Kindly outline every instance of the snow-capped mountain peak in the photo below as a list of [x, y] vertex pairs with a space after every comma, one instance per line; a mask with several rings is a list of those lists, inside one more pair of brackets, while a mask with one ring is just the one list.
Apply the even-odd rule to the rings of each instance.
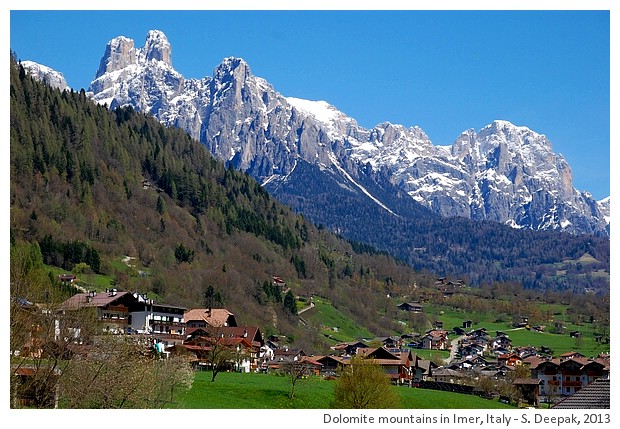
[[63, 74], [47, 66], [31, 61], [26, 60], [21, 62], [21, 64], [28, 73], [37, 79], [44, 82], [52, 87], [62, 90], [69, 89], [69, 88]]
[[172, 67], [171, 58], [171, 46], [167, 38], [164, 33], [158, 30], [150, 30], [147, 35], [144, 47], [139, 51], [139, 55], [146, 61], [156, 60], [161, 61]]
[[[320, 171], [326, 181], [335, 179], [338, 187], [394, 214], [399, 212], [387, 202], [396, 201], [402, 196], [376, 195], [372, 192], [403, 192], [442, 216], [461, 216], [476, 220], [491, 220], [508, 224], [516, 228], [561, 229], [577, 233], [609, 234], [608, 211], [588, 194], [573, 189], [571, 168], [562, 156], [554, 153], [546, 136], [504, 120], [496, 120], [477, 131], [473, 129], [464, 131], [451, 146], [434, 146], [422, 129], [384, 122], [370, 129], [361, 128], [355, 120], [325, 101], [313, 101], [280, 95], [266, 80], [253, 75], [247, 63], [241, 58], [227, 57], [213, 70], [213, 76], [200, 79], [186, 79], [172, 68], [170, 43], [162, 32], [153, 30], [148, 33], [144, 47], [136, 49], [132, 40], [121, 36], [108, 43], [97, 74], [89, 89], [89, 95], [95, 100], [112, 108], [128, 104], [139, 110], [151, 113], [166, 125], [180, 127], [205, 144], [214, 155], [251, 174], [278, 196], [284, 182], [290, 185], [287, 189], [307, 190], [309, 184], [302, 161]], [[289, 201], [304, 201], [291, 194]]]

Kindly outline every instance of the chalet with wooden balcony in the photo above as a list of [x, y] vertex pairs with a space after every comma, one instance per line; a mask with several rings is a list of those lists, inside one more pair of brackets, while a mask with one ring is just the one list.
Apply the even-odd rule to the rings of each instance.
[[[104, 293], [92, 291], [85, 293], [79, 293], [73, 296], [61, 304], [59, 308], [61, 312], [94, 311], [96, 319], [99, 320], [104, 332], [113, 333], [125, 333], [131, 325], [131, 308], [137, 302], [137, 298], [130, 292], [118, 292], [114, 289]], [[70, 326], [59, 327], [58, 335], [78, 340], [80, 336], [79, 330]]]
[[[60, 305], [59, 309], [63, 312], [94, 311], [94, 315], [101, 325], [103, 332], [114, 334], [142, 334], [151, 336], [156, 343], [161, 343], [166, 346], [182, 343], [185, 337], [185, 323], [183, 318], [186, 308], [156, 303], [137, 293], [121, 292], [114, 289], [103, 292], [97, 292], [79, 293], [73, 296]], [[81, 342], [81, 334], [80, 329], [69, 326], [59, 326], [57, 330], [57, 336]]]
[[550, 400], [557, 397], [569, 396], [598, 379], [608, 377], [609, 373], [609, 360], [604, 358], [598, 358], [593, 360], [580, 357], [573, 357], [565, 359], [560, 358], [550, 359], [531, 359], [529, 360], [532, 377], [541, 380], [540, 389], [540, 396]]

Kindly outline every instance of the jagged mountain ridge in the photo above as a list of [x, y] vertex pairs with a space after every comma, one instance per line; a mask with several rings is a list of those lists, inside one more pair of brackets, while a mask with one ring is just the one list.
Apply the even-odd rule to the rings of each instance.
[[562, 156], [554, 154], [547, 138], [524, 127], [515, 126], [506, 121], [496, 121], [479, 131], [467, 130], [460, 135], [451, 147], [434, 146], [423, 130], [383, 122], [369, 131], [329, 104], [282, 96], [266, 81], [253, 75], [248, 65], [240, 58], [226, 58], [215, 70], [212, 76], [200, 80], [184, 79], [171, 65], [171, 46], [162, 32], [150, 31], [143, 48], [135, 49], [132, 40], [120, 36], [109, 43], [96, 76], [89, 90], [96, 101], [107, 103], [111, 108], [127, 104], [151, 113], [165, 124], [180, 127], [205, 144], [218, 157], [251, 174], [277, 195], [282, 181], [290, 180], [298, 160], [302, 159], [341, 176], [340, 185], [362, 194], [389, 212], [397, 213], [358, 183], [367, 163], [374, 172], [381, 171], [390, 184], [403, 190], [415, 200], [443, 216], [460, 216], [476, 220], [493, 220], [518, 228], [541, 229], [560, 229], [575, 233], [607, 234], [608, 228], [604, 210], [589, 194], [573, 189], [571, 169]]
[[[283, 200], [295, 201], [295, 195], [284, 195], [285, 182], [295, 180], [305, 183], [307, 178], [294, 172], [299, 161], [303, 160], [338, 178], [336, 185], [353, 193], [367, 204], [376, 204], [391, 215], [406, 215], [361, 184], [371, 182], [386, 192], [404, 192], [417, 202], [443, 216], [459, 216], [475, 220], [492, 220], [518, 228], [540, 230], [555, 229], [581, 234], [609, 235], [609, 214], [604, 205], [594, 200], [591, 195], [572, 188], [572, 171], [562, 156], [555, 154], [545, 136], [505, 121], [495, 121], [477, 132], [465, 130], [450, 147], [434, 146], [421, 128], [384, 123], [369, 130], [361, 127], [354, 120], [327, 103], [281, 96], [265, 79], [254, 76], [245, 60], [227, 57], [214, 71], [213, 76], [200, 79], [186, 79], [172, 68], [170, 43], [162, 32], [153, 30], [148, 33], [144, 47], [136, 49], [133, 40], [120, 36], [109, 42], [88, 93], [95, 101], [114, 107], [130, 104], [138, 110], [151, 113], [166, 125], [180, 127], [207, 146], [214, 155], [253, 175], [271, 192]], [[314, 219], [331, 225], [330, 219]]]

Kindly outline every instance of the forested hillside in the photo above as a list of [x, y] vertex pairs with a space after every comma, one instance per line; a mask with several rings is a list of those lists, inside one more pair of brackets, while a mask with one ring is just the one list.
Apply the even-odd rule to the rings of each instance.
[[[206, 295], [235, 313], [240, 323], [259, 325], [265, 334], [279, 333], [320, 348], [324, 343], [317, 327], [298, 325], [293, 306], [285, 305], [286, 288], [299, 297], [319, 294], [374, 335], [388, 335], [399, 330], [393, 315], [394, 303], [387, 296], [412, 296], [432, 287], [437, 276], [443, 276], [460, 267], [464, 280], [482, 285], [500, 280], [530, 287], [582, 292], [587, 288], [605, 294], [609, 291], [609, 240], [563, 234], [518, 231], [491, 223], [472, 223], [463, 219], [435, 220], [421, 217], [417, 223], [388, 223], [378, 216], [375, 231], [358, 231], [359, 242], [353, 243], [340, 239], [323, 227], [317, 227], [272, 198], [254, 179], [215, 160], [203, 146], [178, 129], [164, 127], [153, 118], [126, 108], [111, 111], [88, 100], [84, 92], [54, 90], [33, 79], [11, 58], [10, 115], [11, 243], [35, 243], [46, 264], [70, 271], [79, 268], [85, 278], [99, 274], [111, 278], [107, 286], [146, 293], [158, 301], [194, 308], [205, 306]], [[370, 247], [381, 235], [405, 233], [414, 241], [403, 240], [401, 249], [386, 249], [408, 260], [410, 266]], [[286, 280], [285, 289], [272, 289], [273, 275]], [[129, 256], [137, 269], [119, 262]], [[336, 211], [335, 204], [325, 208]]]
[[[12, 59], [10, 80], [11, 164], [11, 243], [37, 243], [45, 263], [70, 271], [78, 264], [85, 275], [105, 274], [111, 277], [111, 287], [148, 293], [158, 301], [194, 308], [204, 307], [207, 290], [236, 315], [239, 323], [260, 325], [265, 333], [280, 333], [321, 344], [317, 331], [298, 326], [294, 309], [284, 305], [285, 290], [274, 291], [271, 286], [273, 276], [282, 277], [294, 295], [322, 294], [377, 335], [389, 333], [394, 321], [383, 321], [377, 314], [386, 307], [386, 290], [400, 294], [415, 283], [430, 283], [433, 279], [427, 274], [416, 273], [406, 265], [364, 246], [356, 254], [352, 244], [318, 228], [273, 199], [251, 178], [216, 161], [203, 146], [178, 129], [167, 129], [151, 118], [127, 108], [110, 111], [87, 100], [84, 93], [51, 89], [28, 76]], [[133, 258], [141, 273], [117, 262], [126, 256]]]
[[[514, 228], [491, 221], [473, 221], [459, 217], [439, 217], [404, 195], [400, 200], [388, 200], [390, 193], [383, 193], [369, 182], [363, 185], [404, 216], [396, 216], [377, 205], [370, 205], [332, 183], [332, 192], [325, 192], [326, 185], [319, 180], [326, 180], [317, 167], [301, 161], [294, 172], [308, 178], [301, 187], [294, 181], [280, 185], [275, 194], [283, 202], [289, 204], [310, 220], [320, 222], [326, 218], [334, 220], [327, 228], [336, 230], [342, 235], [353, 240], [366, 242], [399, 258], [418, 270], [426, 270], [442, 276], [453, 276], [465, 279], [470, 284], [478, 286], [500, 282], [519, 282], [529, 289], [583, 292], [590, 289], [604, 294], [609, 292], [609, 239], [587, 235], [576, 235], [554, 231], [536, 231]], [[589, 264], [577, 263], [585, 254], [592, 257]], [[316, 209], [317, 198], [323, 203], [320, 210]], [[370, 223], [363, 219], [373, 219]]]

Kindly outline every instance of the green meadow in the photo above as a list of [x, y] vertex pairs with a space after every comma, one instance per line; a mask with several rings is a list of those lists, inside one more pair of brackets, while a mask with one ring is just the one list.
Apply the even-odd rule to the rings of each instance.
[[[211, 372], [196, 372], [192, 388], [188, 391], [177, 394], [171, 408], [186, 409], [330, 409], [332, 401], [335, 381], [312, 376], [297, 382], [293, 399], [289, 398], [291, 383], [287, 377], [273, 374], [239, 373], [219, 373], [215, 381], [211, 383]], [[487, 400], [474, 395], [461, 394], [400, 386], [392, 386], [401, 398], [400, 407], [404, 409], [481, 409], [504, 408], [513, 409], [515, 408], [495, 400]]]
[[318, 297], [313, 297], [315, 307], [301, 314], [302, 317], [312, 323], [319, 323], [321, 326], [321, 332], [334, 343], [360, 340], [361, 338], [369, 339], [376, 336], [365, 328], [357, 324], [350, 318], [334, 307], [325, 299]]

